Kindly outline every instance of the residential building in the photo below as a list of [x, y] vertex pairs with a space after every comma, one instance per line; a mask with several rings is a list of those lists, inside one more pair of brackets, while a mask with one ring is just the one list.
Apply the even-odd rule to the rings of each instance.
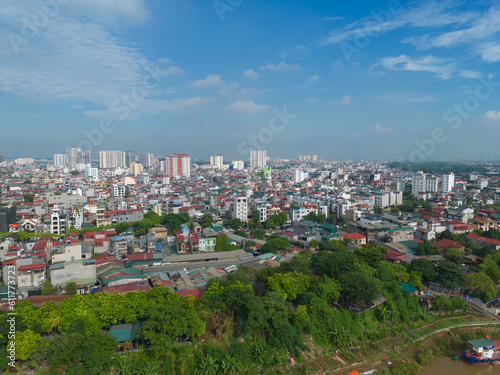
[[154, 155], [151, 153], [142, 153], [141, 158], [141, 164], [142, 164], [144, 168], [149, 168], [153, 167], [154, 163]]
[[54, 154], [54, 166], [57, 167], [63, 167], [67, 166], [67, 155], [65, 154]]
[[221, 154], [217, 154], [215, 155], [211, 155], [210, 158], [210, 165], [215, 167], [220, 168], [223, 166], [223, 155]]
[[126, 151], [125, 154], [125, 167], [131, 167], [131, 164], [134, 163], [135, 163], [136, 159], [135, 152], [131, 151]]
[[412, 195], [416, 195], [421, 192], [425, 192], [426, 190], [426, 175], [421, 171], [419, 171], [413, 174], [412, 187]]
[[125, 152], [121, 151], [113, 151], [99, 151], [99, 165], [101, 169], [105, 169], [124, 168], [126, 163], [125, 162]]
[[454, 173], [450, 172], [443, 174], [443, 175], [441, 179], [441, 191], [445, 193], [449, 193], [454, 187], [455, 183], [455, 177]]
[[233, 215], [235, 219], [239, 219], [243, 222], [247, 222], [248, 220], [248, 198], [245, 196], [235, 196], [233, 200], [233, 211], [234, 215]]
[[250, 168], [263, 168], [266, 166], [267, 162], [267, 155], [266, 150], [251, 150], [250, 153]]
[[111, 196], [114, 198], [124, 198], [125, 196], [125, 186], [122, 184], [112, 184], [110, 189], [111, 191]]
[[171, 177], [183, 177], [190, 178], [190, 169], [191, 168], [190, 161], [190, 157], [186, 154], [169, 154], [166, 159], [167, 174]]
[[144, 168], [142, 164], [133, 162], [130, 166], [130, 174], [134, 176], [138, 176], [143, 172]]

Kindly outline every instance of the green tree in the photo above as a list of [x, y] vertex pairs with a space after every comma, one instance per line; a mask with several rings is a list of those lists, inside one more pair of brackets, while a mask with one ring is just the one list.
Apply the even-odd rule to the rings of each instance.
[[467, 276], [465, 284], [466, 289], [470, 292], [473, 296], [478, 297], [485, 303], [493, 299], [496, 295], [496, 290], [494, 282], [492, 281], [490, 277], [483, 273], [472, 273]]
[[436, 271], [437, 275], [437, 281], [445, 287], [452, 289], [456, 289], [464, 285], [465, 281], [465, 276], [464, 272], [456, 263], [449, 261], [443, 261], [439, 263]]
[[21, 332], [16, 332], [15, 343], [15, 349], [16, 347], [15, 353], [16, 359], [25, 361], [29, 359], [33, 351], [37, 344], [41, 339], [40, 335], [30, 330], [28, 330]]
[[228, 251], [230, 250], [230, 246], [228, 237], [225, 233], [224, 235], [218, 235], [216, 241], [216, 250], [214, 251], [219, 252]]
[[33, 195], [27, 194], [23, 194], [24, 202], [25, 203], [31, 203], [35, 200], [34, 199]]
[[264, 230], [257, 228], [253, 230], [252, 233], [253, 238], [261, 240], [263, 240], [266, 233]]
[[260, 222], [260, 212], [258, 210], [254, 210], [251, 215], [252, 217], [252, 219], [256, 227]]
[[75, 295], [77, 290], [77, 286], [76, 282], [72, 281], [68, 282], [67, 281], [65, 288], [65, 294], [68, 295]]
[[289, 244], [288, 240], [283, 238], [277, 237], [276, 237], [268, 239], [265, 244], [262, 247], [262, 251], [267, 252], [277, 253], [279, 249], [280, 250], [285, 250], [288, 248]]
[[413, 272], [421, 277], [423, 282], [427, 282], [435, 279], [434, 272], [435, 274], [435, 268], [434, 264], [430, 261], [426, 259], [415, 259], [411, 261], [410, 272]]
[[269, 219], [266, 220], [264, 224], [267, 229], [271, 229], [274, 228], [275, 224], [273, 220], [269, 218]]
[[177, 337], [186, 336], [198, 336], [205, 333], [205, 324], [200, 315], [197, 305], [193, 299], [182, 298], [172, 293], [168, 293], [167, 299], [166, 303], [158, 306], [150, 312], [149, 318], [146, 322], [144, 328], [144, 337], [149, 340], [154, 351], [158, 354], [163, 355], [166, 348], [172, 348], [175, 342]]
[[304, 293], [308, 290], [310, 283], [310, 278], [303, 274], [296, 272], [293, 272], [285, 274], [281, 273], [276, 273], [272, 276], [267, 279], [266, 288], [267, 290], [280, 293], [284, 298], [291, 300], [295, 300], [297, 296]]
[[56, 287], [51, 284], [49, 280], [45, 280], [42, 284], [42, 288], [41, 286], [42, 291], [42, 295], [50, 295], [55, 294], [57, 290]]
[[449, 248], [445, 253], [444, 255], [447, 259], [457, 261], [461, 259], [465, 256], [465, 254], [464, 250], [456, 248]]
[[317, 247], [319, 243], [318, 242], [316, 239], [312, 239], [309, 243], [310, 247], [315, 248]]
[[342, 275], [360, 271], [360, 265], [353, 253], [346, 250], [340, 250], [342, 251], [328, 252], [320, 252], [312, 255], [311, 257], [312, 267], [317, 271], [319, 275], [325, 275], [338, 281]]
[[340, 282], [342, 286], [342, 290], [341, 295], [346, 302], [359, 304], [364, 301], [370, 301], [374, 299], [377, 295], [379, 291], [377, 286], [375, 282], [371, 280], [364, 275], [360, 273], [347, 273], [342, 275]]
[[247, 235], [245, 231], [241, 230], [235, 230], [234, 233], [235, 235], [239, 235], [239, 236], [247, 238]]
[[429, 241], [425, 240], [417, 246], [417, 254], [420, 255], [435, 255], [440, 254], [440, 252], [438, 246], [434, 245]]
[[498, 263], [495, 259], [496, 258], [500, 259], [500, 252], [497, 252], [494, 256], [492, 255], [487, 255], [479, 266], [480, 272], [481, 272], [489, 276], [496, 285], [499, 282], [500, 278], [500, 267]]
[[228, 220], [225, 222], [225, 226], [232, 229], [237, 229], [241, 227], [244, 227], [245, 225], [240, 219], [236, 218], [237, 219], [232, 219]]
[[210, 214], [205, 214], [200, 218], [199, 223], [203, 228], [208, 227], [213, 223], [215, 222], [213, 216]]

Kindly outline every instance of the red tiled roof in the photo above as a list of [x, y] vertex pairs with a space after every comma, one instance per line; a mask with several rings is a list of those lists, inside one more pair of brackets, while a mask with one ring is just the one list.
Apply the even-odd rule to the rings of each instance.
[[367, 237], [363, 235], [356, 232], [348, 234], [345, 234], [343, 238], [346, 239], [351, 238], [349, 239], [356, 240], [366, 239]]
[[45, 268], [45, 264], [43, 263], [39, 263], [37, 264], [21, 265], [18, 269], [19, 272], [26, 271], [38, 270], [42, 270]]
[[493, 244], [497, 246], [500, 246], [500, 240], [491, 239], [486, 237], [484, 237], [471, 233], [470, 233], [466, 236], [469, 238], [470, 238]]

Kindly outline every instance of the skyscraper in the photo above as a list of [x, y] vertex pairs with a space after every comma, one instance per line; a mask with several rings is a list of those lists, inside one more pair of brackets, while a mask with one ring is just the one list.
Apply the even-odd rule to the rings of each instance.
[[126, 167], [130, 167], [132, 163], [136, 162], [135, 161], [135, 152], [131, 151], [126, 151], [125, 154], [125, 165]]
[[67, 155], [65, 154], [54, 154], [54, 166], [57, 167], [63, 167], [67, 166]]
[[453, 188], [455, 184], [455, 177], [454, 173], [450, 172], [443, 174], [442, 179], [441, 191], [447, 193], [449, 193]]
[[117, 168], [121, 167], [125, 167], [125, 152], [121, 151], [99, 151], [99, 164], [101, 169]]
[[211, 155], [210, 158], [210, 165], [213, 166], [220, 168], [223, 166], [223, 155], [219, 154], [215, 154], [217, 155]]
[[148, 168], [153, 167], [154, 161], [154, 155], [151, 153], [142, 153], [141, 158], [141, 162], [144, 167], [144, 168]]
[[250, 153], [250, 167], [253, 168], [262, 168], [266, 166], [267, 156], [266, 150], [251, 150]]
[[77, 163], [80, 164], [90, 164], [91, 162], [91, 151], [89, 150], [79, 150], [77, 158]]
[[186, 154], [169, 154], [166, 158], [166, 171], [169, 177], [181, 176], [182, 177], [190, 177], [190, 157]]
[[78, 162], [79, 158], [79, 154], [81, 150], [82, 149], [76, 148], [67, 148], [67, 161], [66, 159], [67, 164], [66, 165], [70, 168], [75, 168]]

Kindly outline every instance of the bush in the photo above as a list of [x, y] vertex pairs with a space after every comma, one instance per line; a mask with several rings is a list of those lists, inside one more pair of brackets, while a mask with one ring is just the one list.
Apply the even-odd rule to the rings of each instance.
[[434, 355], [431, 349], [425, 348], [427, 349], [423, 349], [417, 356], [417, 360], [418, 364], [423, 365], [427, 365], [431, 363], [434, 359]]

